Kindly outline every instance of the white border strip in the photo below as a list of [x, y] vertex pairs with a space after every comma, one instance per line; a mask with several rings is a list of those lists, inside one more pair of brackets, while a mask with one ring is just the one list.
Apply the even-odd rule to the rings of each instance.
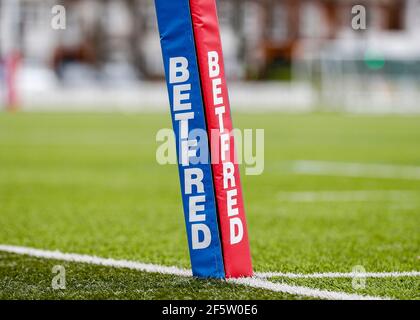
[[[187, 277], [193, 276], [190, 270], [152, 264], [148, 264], [125, 260], [116, 260], [108, 258], [102, 258], [94, 256], [65, 253], [58, 251], [41, 250], [32, 248], [8, 245], [0, 245], [0, 251], [23, 255], [33, 256], [33, 257], [66, 261], [113, 267], [118, 268], [126, 268], [145, 272], [166, 274]], [[346, 293], [315, 289], [301, 286], [296, 286], [280, 283], [276, 283], [263, 279], [257, 277], [264, 275], [268, 277], [269, 273], [261, 273], [252, 278], [230, 279], [226, 283], [238, 284], [256, 288], [296, 295], [322, 299], [345, 300], [380, 300], [389, 298], [351, 294]], [[271, 273], [277, 275], [278, 273]]]
[[383, 278], [414, 277], [420, 277], [420, 271], [408, 271], [406, 272], [369, 272], [363, 273], [351, 272], [347, 273], [333, 272], [322, 273], [304, 274], [289, 273], [275, 272], [264, 272], [256, 273], [256, 276], [260, 278], [265, 278], [282, 277], [292, 279], [308, 279], [331, 278]]

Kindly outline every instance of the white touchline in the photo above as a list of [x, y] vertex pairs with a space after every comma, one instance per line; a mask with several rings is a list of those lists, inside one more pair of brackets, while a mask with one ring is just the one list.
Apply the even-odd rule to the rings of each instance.
[[[23, 255], [33, 256], [33, 257], [57, 260], [89, 264], [119, 268], [126, 268], [145, 272], [156, 273], [188, 277], [192, 276], [191, 270], [168, 266], [164, 266], [125, 260], [117, 260], [109, 258], [102, 258], [94, 256], [69, 253], [63, 253], [59, 251], [42, 250], [33, 248], [9, 245], [0, 245], [0, 251]], [[310, 288], [301, 286], [297, 286], [280, 283], [271, 282], [263, 278], [274, 277], [282, 273], [274, 272], [270, 273], [256, 273], [255, 277], [251, 278], [232, 279], [228, 279], [226, 283], [233, 283], [272, 291], [323, 299], [346, 300], [373, 300], [388, 299], [390, 298], [351, 294]], [[289, 276], [296, 274], [282, 274], [292, 278], [298, 278]]]
[[406, 271], [404, 272], [372, 272], [360, 273], [350, 272], [346, 273], [334, 272], [319, 273], [307, 274], [285, 273], [279, 272], [262, 272], [256, 273], [256, 276], [260, 278], [265, 278], [282, 277], [292, 279], [327, 278], [376, 278], [409, 277], [416, 277], [420, 276], [420, 271]]
[[255, 278], [241, 278], [239, 279], [231, 279], [226, 282], [228, 282], [245, 285], [256, 288], [264, 289], [276, 292], [288, 293], [288, 294], [305, 296], [310, 297], [322, 299], [335, 300], [390, 300], [390, 298], [370, 296], [359, 295], [355, 294], [350, 294], [342, 292], [338, 292], [318, 289], [300, 286], [288, 285], [289, 284], [271, 282], [263, 279]]
[[344, 162], [322, 161], [301, 160], [297, 161], [294, 161], [291, 168], [292, 172], [300, 174], [325, 175], [332, 176], [364, 177], [375, 178], [399, 179], [416, 180], [420, 180], [420, 166], [409, 166], [401, 165], [383, 164], [361, 163], [348, 163]]
[[286, 202], [357, 202], [380, 201], [388, 201], [396, 202], [404, 200], [412, 202], [419, 199], [420, 191], [402, 190], [366, 190], [340, 191], [334, 190], [336, 191], [309, 191], [287, 192], [280, 192], [277, 197], [279, 201]]
[[157, 265], [125, 260], [117, 260], [109, 258], [102, 258], [94, 256], [70, 253], [64, 253], [57, 251], [44, 250], [26, 247], [6, 245], [0, 245], [0, 251], [23, 255], [26, 255], [41, 258], [65, 261], [83, 263], [104, 266], [119, 268], [124, 268], [147, 272], [183, 276], [192, 276], [191, 270], [183, 269], [177, 267]]

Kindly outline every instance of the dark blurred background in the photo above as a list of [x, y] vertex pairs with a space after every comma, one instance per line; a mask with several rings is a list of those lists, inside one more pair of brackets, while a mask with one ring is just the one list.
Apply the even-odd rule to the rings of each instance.
[[[364, 0], [359, 1], [341, 0], [218, 0], [218, 5], [227, 74], [230, 80], [230, 91], [233, 107], [246, 110], [286, 110], [290, 111], [341, 110], [352, 112], [399, 113], [419, 113], [420, 83], [420, 0]], [[1, 105], [5, 108], [19, 108], [23, 110], [121, 110], [125, 111], [166, 110], [167, 101], [159, 39], [153, 0], [0, 0], [0, 85]], [[353, 30], [352, 25], [352, 7], [361, 4], [366, 8], [366, 30]], [[66, 10], [66, 29], [55, 30], [50, 24], [54, 16], [51, 9], [56, 5], [62, 5]]]

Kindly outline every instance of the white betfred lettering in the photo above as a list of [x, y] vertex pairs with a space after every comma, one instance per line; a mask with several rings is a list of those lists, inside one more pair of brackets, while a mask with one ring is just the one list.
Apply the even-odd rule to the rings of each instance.
[[237, 189], [227, 190], [227, 207], [228, 215], [229, 217], [234, 216], [239, 214], [238, 208], [235, 208], [233, 207], [237, 205], [237, 199], [235, 198], [237, 195]]
[[192, 187], [195, 186], [196, 188], [196, 193], [204, 193], [204, 185], [202, 181], [203, 179], [203, 172], [201, 169], [197, 168], [186, 168], [184, 172], [184, 176], [185, 182], [184, 180], [185, 192], [187, 194], [192, 194]]
[[174, 120], [178, 122], [179, 138], [179, 155], [184, 175], [183, 185], [185, 194], [188, 195], [188, 222], [190, 223], [191, 239], [191, 246], [193, 250], [198, 250], [207, 248], [211, 243], [212, 239], [210, 229], [206, 224], [205, 204], [206, 198], [203, 181], [204, 177], [204, 172], [199, 168], [189, 168], [190, 161], [197, 157], [198, 141], [195, 139], [190, 139], [190, 120], [194, 119], [194, 112], [183, 112], [192, 109], [191, 98], [191, 83], [187, 83], [190, 77], [190, 73], [188, 69], [188, 60], [184, 57], [175, 57], [170, 59], [169, 64], [169, 83], [173, 84], [172, 91], [172, 106], [174, 114]]
[[223, 175], [224, 189], [232, 188], [236, 187], [236, 184], [234, 176], [235, 168], [233, 163], [231, 162], [226, 162], [224, 163], [223, 164]]
[[181, 83], [188, 81], [190, 76], [188, 68], [188, 60], [184, 57], [173, 57], [175, 58], [170, 58], [169, 64], [170, 84]]
[[174, 111], [181, 111], [190, 110], [191, 108], [191, 103], [189, 102], [182, 102], [190, 99], [191, 84], [181, 84], [179, 85], [174, 85], [173, 88], [173, 105]]
[[211, 82], [214, 115], [217, 117], [219, 129], [219, 138], [217, 139], [218, 147], [218, 155], [220, 151], [220, 159], [217, 161], [221, 161], [223, 166], [223, 188], [226, 193], [226, 200], [227, 216], [229, 220], [230, 236], [230, 244], [236, 244], [241, 242], [243, 237], [243, 223], [239, 214], [238, 201], [237, 196], [239, 191], [236, 189], [237, 181], [236, 183], [235, 170], [234, 159], [230, 159], [232, 149], [230, 132], [227, 130], [224, 122], [225, 118], [226, 108], [224, 104], [224, 96], [226, 96], [226, 92], [223, 92], [224, 88], [222, 84], [221, 69], [219, 62], [219, 54], [215, 51], [210, 51], [208, 54], [208, 65], [209, 75]]
[[194, 119], [194, 113], [192, 112], [188, 112], [186, 113], [179, 113], [175, 114], [175, 119], [176, 121], [180, 121], [180, 139], [188, 139], [189, 135], [189, 120]]
[[243, 237], [243, 225], [241, 220], [239, 217], [235, 217], [230, 219], [230, 243], [233, 245], [241, 242]]
[[197, 203], [201, 203], [205, 202], [205, 195], [201, 195], [197, 196], [191, 196], [189, 199], [189, 221], [192, 222], [200, 222], [205, 221], [206, 217], [205, 218], [205, 214], [199, 214], [198, 216], [197, 212], [201, 212], [205, 210], [205, 206], [204, 205], [200, 205]]
[[209, 53], [208, 51], [208, 56], [209, 74], [210, 78], [214, 78], [218, 76], [219, 76], [220, 72], [219, 60], [219, 56], [217, 52], [215, 51], [210, 51]]
[[184, 166], [188, 166], [190, 163], [190, 158], [196, 158], [197, 156], [197, 148], [198, 142], [199, 141], [190, 139], [188, 140], [182, 140], [180, 145], [181, 151], [180, 150], [181, 156], [181, 165]]
[[215, 109], [215, 113], [218, 117], [219, 123], [219, 132], [222, 133], [224, 132], [224, 127], [223, 116], [225, 113], [225, 107], [223, 106], [219, 107], [216, 107]]
[[213, 101], [214, 106], [220, 105], [223, 104], [222, 88], [221, 87], [222, 82], [221, 78], [216, 78], [212, 80]]
[[[192, 249], [196, 250], [199, 249], [204, 249], [208, 247], [210, 245], [211, 241], [211, 233], [209, 228], [207, 225], [200, 223], [195, 223], [191, 225], [192, 245]], [[200, 232], [203, 236], [203, 238], [200, 242]]]
[[229, 150], [230, 144], [229, 146], [230, 135], [227, 133], [225, 133], [220, 135], [220, 145], [221, 159], [222, 161], [226, 161], [227, 160], [226, 153], [230, 151]]

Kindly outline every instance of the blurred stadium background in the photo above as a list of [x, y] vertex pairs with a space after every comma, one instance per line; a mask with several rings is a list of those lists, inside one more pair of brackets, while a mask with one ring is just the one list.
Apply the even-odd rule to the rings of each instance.
[[[307, 274], [327, 272], [351, 272], [356, 265], [372, 272], [398, 272], [414, 271], [415, 275], [369, 278], [365, 289], [355, 289], [349, 278], [274, 278], [274, 282], [336, 291], [402, 299], [420, 299], [419, 263], [420, 259], [420, 115], [420, 65], [420, 0], [219, 0], [218, 5], [234, 123], [238, 129], [264, 129], [264, 174], [242, 178], [255, 270]], [[295, 299], [303, 296], [214, 282], [68, 263], [68, 289], [59, 292], [50, 288], [51, 269], [57, 262], [5, 253], [1, 245], [22, 246], [188, 268], [190, 267], [176, 167], [156, 163], [157, 131], [171, 127], [169, 109], [153, 0], [0, 0], [0, 299], [120, 299], [124, 298], [141, 299]], [[363, 4], [367, 11], [367, 29], [355, 31], [351, 28], [352, 6]], [[66, 8], [66, 30], [55, 30], [51, 27], [52, 7], [59, 4]]]
[[[286, 111], [341, 110], [352, 112], [383, 113], [417, 113], [420, 109], [420, 0], [339, 0], [264, 0], [258, 1], [218, 0], [227, 71], [230, 79], [230, 92], [233, 108], [237, 110], [270, 111], [277, 110]], [[167, 111], [167, 98], [153, 1], [147, 0], [59, 0], [0, 0], [0, 94], [2, 108], [18, 107], [24, 110], [79, 110]], [[367, 12], [367, 29], [355, 31], [351, 27], [351, 7], [357, 4], [365, 5]], [[66, 30], [55, 30], [51, 27], [52, 7], [58, 3], [66, 7]], [[10, 65], [16, 65], [16, 88], [11, 92], [7, 90]]]

